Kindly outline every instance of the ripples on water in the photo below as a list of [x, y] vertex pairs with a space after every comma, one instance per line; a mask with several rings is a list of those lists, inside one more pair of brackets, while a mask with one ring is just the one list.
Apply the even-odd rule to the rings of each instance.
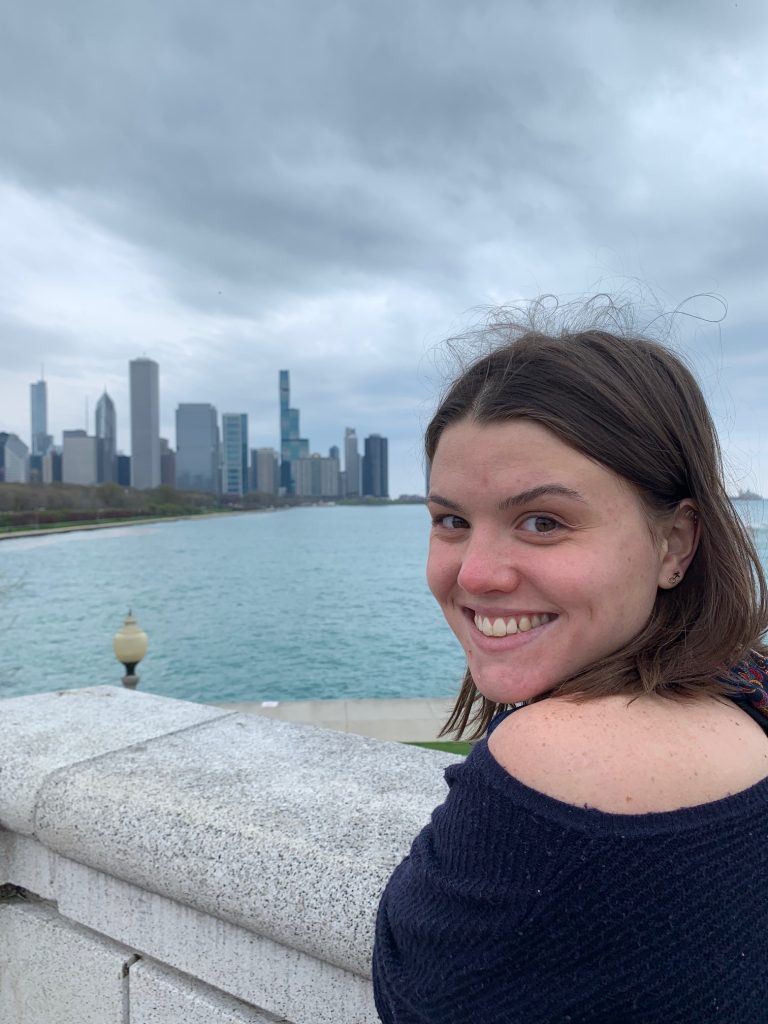
[[454, 693], [464, 665], [460, 652], [427, 588], [424, 575], [429, 520], [424, 506], [344, 507], [340, 506], [210, 518], [13, 540], [0, 543], [0, 575], [4, 625], [0, 669], [0, 693], [8, 695], [119, 681], [122, 671], [111, 650], [111, 640], [129, 606], [150, 638], [150, 651], [139, 669], [142, 689], [187, 699], [216, 701], [431, 696]]
[[[122, 670], [112, 654], [111, 640], [129, 606], [150, 638], [150, 651], [139, 669], [142, 690], [199, 701], [241, 701], [432, 696], [454, 694], [463, 671], [463, 657], [427, 588], [424, 575], [429, 519], [423, 506], [337, 507], [222, 517], [0, 541], [0, 606], [4, 615], [0, 651], [0, 695], [9, 696], [61, 688], [119, 682]], [[749, 502], [736, 505], [754, 534], [764, 565], [768, 565], [768, 503]]]

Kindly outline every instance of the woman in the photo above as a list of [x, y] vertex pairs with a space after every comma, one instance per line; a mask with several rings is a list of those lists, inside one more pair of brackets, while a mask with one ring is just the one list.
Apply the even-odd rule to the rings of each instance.
[[445, 731], [488, 733], [465, 761], [446, 770], [449, 793], [388, 883], [379, 909], [373, 975], [378, 1012], [384, 1024], [554, 1024], [655, 1024], [764, 1024], [768, 1019], [768, 976], [763, 963], [768, 938], [768, 897], [761, 882], [768, 837], [768, 695], [761, 637], [768, 627], [765, 580], [752, 543], [726, 496], [714, 427], [694, 377], [673, 353], [653, 341], [592, 329], [550, 335], [496, 323], [505, 343], [470, 366], [451, 386], [426, 431], [426, 452], [431, 463], [429, 585], [467, 656], [467, 675]]

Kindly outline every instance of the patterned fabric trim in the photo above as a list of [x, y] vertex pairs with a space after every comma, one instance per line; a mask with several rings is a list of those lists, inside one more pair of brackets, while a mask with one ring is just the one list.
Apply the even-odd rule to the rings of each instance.
[[753, 651], [749, 656], [737, 664], [727, 675], [719, 677], [718, 681], [722, 682], [735, 690], [768, 722], [768, 658]]

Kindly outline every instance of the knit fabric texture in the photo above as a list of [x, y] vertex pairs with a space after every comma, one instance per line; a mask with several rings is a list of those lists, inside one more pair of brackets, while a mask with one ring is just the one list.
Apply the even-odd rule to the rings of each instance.
[[768, 846], [768, 778], [741, 792], [713, 802], [668, 812], [621, 816], [561, 802], [524, 785], [496, 763], [483, 739], [464, 762], [449, 766], [445, 774], [450, 791], [389, 881], [379, 906], [373, 964], [375, 1004], [383, 1024], [744, 1024], [765, 1024], [768, 1020], [768, 975], [763, 962], [768, 942], [768, 897], [763, 883], [765, 850]]

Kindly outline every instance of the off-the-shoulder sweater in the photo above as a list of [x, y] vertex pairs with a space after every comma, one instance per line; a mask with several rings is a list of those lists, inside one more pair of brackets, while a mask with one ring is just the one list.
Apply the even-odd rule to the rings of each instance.
[[768, 779], [717, 801], [668, 812], [622, 815], [564, 803], [526, 786], [499, 766], [483, 739], [464, 762], [450, 765], [445, 774], [450, 791], [389, 881], [377, 917], [373, 972], [376, 1007], [384, 1024], [712, 1024], [766, 1024], [768, 1020]]

